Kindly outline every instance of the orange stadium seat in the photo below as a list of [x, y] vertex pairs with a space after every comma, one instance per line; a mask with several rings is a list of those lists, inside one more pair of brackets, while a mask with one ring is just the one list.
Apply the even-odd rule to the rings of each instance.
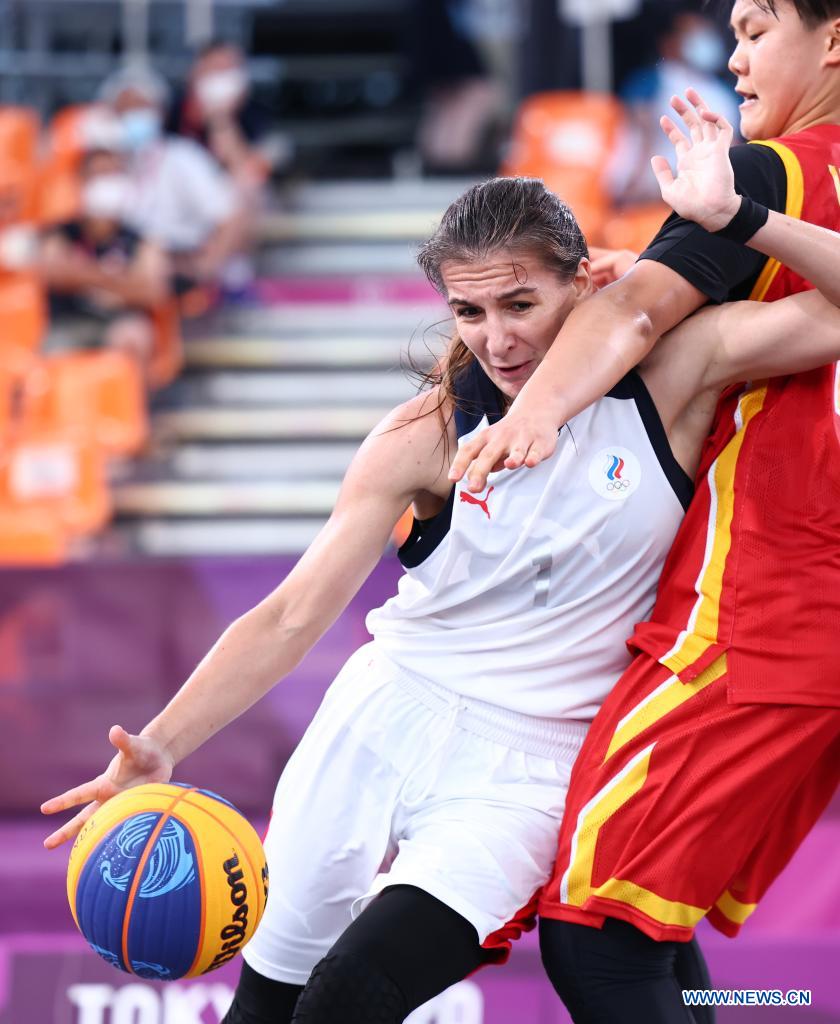
[[91, 105], [79, 105], [66, 108], [56, 113], [48, 126], [46, 140], [46, 157], [41, 169], [39, 179], [38, 216], [41, 223], [54, 224], [71, 219], [78, 211], [80, 203], [80, 189], [77, 174], [79, 161], [84, 149], [84, 123], [91, 109]]
[[79, 211], [81, 203], [81, 190], [76, 171], [56, 164], [45, 164], [39, 172], [36, 210], [38, 222], [43, 225], [55, 225], [71, 220]]
[[0, 106], [0, 152], [3, 164], [13, 164], [25, 167], [32, 167], [37, 159], [39, 142], [40, 122], [36, 112], [28, 107]]
[[86, 148], [97, 141], [97, 123], [109, 117], [107, 107], [100, 104], [81, 104], [63, 108], [54, 115], [47, 129], [47, 151], [49, 160], [70, 167], [75, 167]]
[[638, 253], [642, 251], [654, 237], [671, 211], [666, 204], [659, 202], [622, 209], [609, 216], [603, 225], [601, 239], [604, 246], [609, 249], [628, 249]]
[[148, 431], [145, 385], [140, 367], [128, 354], [116, 351], [60, 353], [39, 361], [25, 377], [22, 404], [22, 418], [26, 429], [58, 430], [96, 444], [107, 454], [128, 455], [137, 453], [146, 442]]
[[0, 340], [0, 358], [6, 368], [23, 373], [39, 349], [47, 324], [46, 296], [41, 282], [36, 273], [29, 271], [0, 271], [0, 322], [2, 329]]
[[36, 178], [40, 124], [37, 114], [28, 108], [0, 106], [0, 224], [32, 219], [35, 214], [37, 197]]
[[2, 329], [0, 340], [0, 357], [5, 367], [22, 371], [41, 342], [46, 325], [46, 300], [43, 288], [36, 273], [30, 269], [35, 251], [34, 223], [39, 120], [32, 110], [16, 107], [0, 107], [0, 322]]
[[180, 372], [184, 360], [178, 299], [170, 298], [153, 312], [154, 326], [154, 336], [153, 347], [147, 370], [147, 380], [150, 387], [155, 390], [170, 384]]
[[14, 444], [4, 452], [0, 476], [0, 511], [10, 517], [10, 522], [18, 515], [29, 515], [41, 523], [40, 529], [34, 532], [44, 540], [46, 519], [51, 518], [70, 536], [88, 535], [97, 532], [108, 522], [111, 511], [111, 501], [106, 479], [104, 454], [97, 444], [83, 438], [55, 430], [30, 429], [21, 432]]
[[59, 565], [67, 558], [69, 535], [58, 514], [49, 510], [7, 505], [0, 501], [0, 566], [26, 565]]
[[610, 209], [610, 198], [603, 182], [603, 173], [625, 116], [621, 103], [612, 95], [581, 92], [547, 92], [527, 97], [516, 114], [509, 155], [502, 167], [501, 174], [541, 178], [547, 186], [571, 206], [589, 243], [599, 243], [601, 229]]

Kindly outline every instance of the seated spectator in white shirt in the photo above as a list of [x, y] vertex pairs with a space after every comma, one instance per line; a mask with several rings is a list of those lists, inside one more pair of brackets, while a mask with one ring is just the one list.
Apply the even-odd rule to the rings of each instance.
[[200, 50], [192, 66], [185, 90], [177, 96], [167, 125], [171, 130], [204, 146], [231, 176], [248, 200], [258, 198], [262, 187], [274, 166], [289, 158], [289, 143], [284, 136], [272, 131], [269, 115], [254, 99], [243, 54], [237, 46], [225, 40], [213, 40]]
[[159, 243], [170, 255], [181, 291], [196, 283], [217, 283], [222, 280], [226, 269], [244, 249], [249, 233], [248, 209], [230, 177], [201, 146], [191, 140], [162, 134], [163, 115], [168, 89], [162, 79], [148, 69], [128, 67], [108, 78], [100, 89], [100, 99], [110, 104], [121, 121], [132, 187], [129, 221], [142, 235]]
[[124, 220], [132, 187], [125, 170], [121, 154], [99, 148], [86, 153], [81, 163], [82, 211], [77, 219], [49, 228], [42, 241], [38, 263], [50, 298], [50, 345], [93, 347], [110, 346], [129, 352], [145, 367], [153, 348], [153, 311], [165, 301], [169, 293], [169, 267], [164, 251], [127, 226]]

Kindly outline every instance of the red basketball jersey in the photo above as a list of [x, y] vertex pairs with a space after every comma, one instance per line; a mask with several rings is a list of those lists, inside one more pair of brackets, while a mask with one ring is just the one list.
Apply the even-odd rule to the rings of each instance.
[[[815, 371], [734, 387], [723, 394], [697, 471], [696, 494], [666, 561], [651, 619], [637, 626], [629, 646], [653, 656], [685, 681], [691, 680], [724, 651], [728, 654], [731, 702], [768, 702], [840, 707], [840, 662], [837, 645], [840, 622], [840, 363]], [[840, 231], [840, 125], [821, 125], [775, 141], [756, 143], [774, 148], [783, 161], [787, 177], [786, 214]], [[750, 298], [768, 302], [812, 287], [776, 261], [767, 260]]]

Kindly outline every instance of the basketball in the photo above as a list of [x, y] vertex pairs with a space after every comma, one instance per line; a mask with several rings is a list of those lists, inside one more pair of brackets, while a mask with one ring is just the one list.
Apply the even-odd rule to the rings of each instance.
[[87, 822], [71, 848], [66, 889], [75, 923], [93, 950], [114, 966], [139, 977], [168, 980], [204, 974], [231, 960], [251, 937], [264, 910], [267, 896], [267, 867], [261, 841], [252, 826], [230, 803], [213, 793], [181, 784], [152, 783], [131, 788], [108, 800]]

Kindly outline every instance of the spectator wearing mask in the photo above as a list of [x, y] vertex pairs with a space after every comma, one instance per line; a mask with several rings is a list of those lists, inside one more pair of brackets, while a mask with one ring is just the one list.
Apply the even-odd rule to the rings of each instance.
[[100, 99], [109, 104], [121, 122], [123, 143], [127, 152], [130, 191], [129, 224], [142, 234], [160, 244], [169, 255], [176, 274], [176, 290], [186, 291], [193, 285], [222, 283], [226, 270], [243, 251], [250, 231], [248, 209], [230, 177], [200, 145], [192, 140], [163, 133], [163, 113], [168, 97], [167, 85], [148, 68], [126, 68], [109, 77], [100, 88]]
[[684, 94], [687, 87], [694, 87], [704, 96], [710, 108], [721, 113], [732, 125], [739, 122], [737, 95], [718, 76], [726, 68], [727, 52], [719, 31], [714, 22], [700, 13], [682, 12], [671, 16], [657, 40], [658, 60], [652, 65], [638, 70], [628, 77], [618, 94], [628, 109], [629, 122], [608, 170], [608, 183], [615, 202], [620, 205], [658, 201], [660, 196], [658, 185], [650, 167], [650, 158], [661, 150], [659, 118], [670, 110], [671, 96]]
[[153, 347], [153, 312], [167, 297], [169, 289], [169, 264], [161, 248], [124, 223], [131, 200], [132, 187], [121, 154], [103, 149], [87, 151], [80, 164], [82, 207], [79, 218], [51, 228], [43, 238], [39, 260], [41, 272], [50, 296], [51, 342], [66, 344], [68, 339], [88, 347], [109, 346], [125, 350], [146, 365]]
[[228, 41], [216, 40], [209, 43], [198, 53], [190, 73], [186, 89], [173, 106], [168, 124], [171, 130], [202, 145], [231, 176], [247, 198], [257, 194], [272, 169], [282, 156], [278, 148], [280, 136], [271, 136], [269, 119], [252, 95], [246, 64], [241, 49]]

